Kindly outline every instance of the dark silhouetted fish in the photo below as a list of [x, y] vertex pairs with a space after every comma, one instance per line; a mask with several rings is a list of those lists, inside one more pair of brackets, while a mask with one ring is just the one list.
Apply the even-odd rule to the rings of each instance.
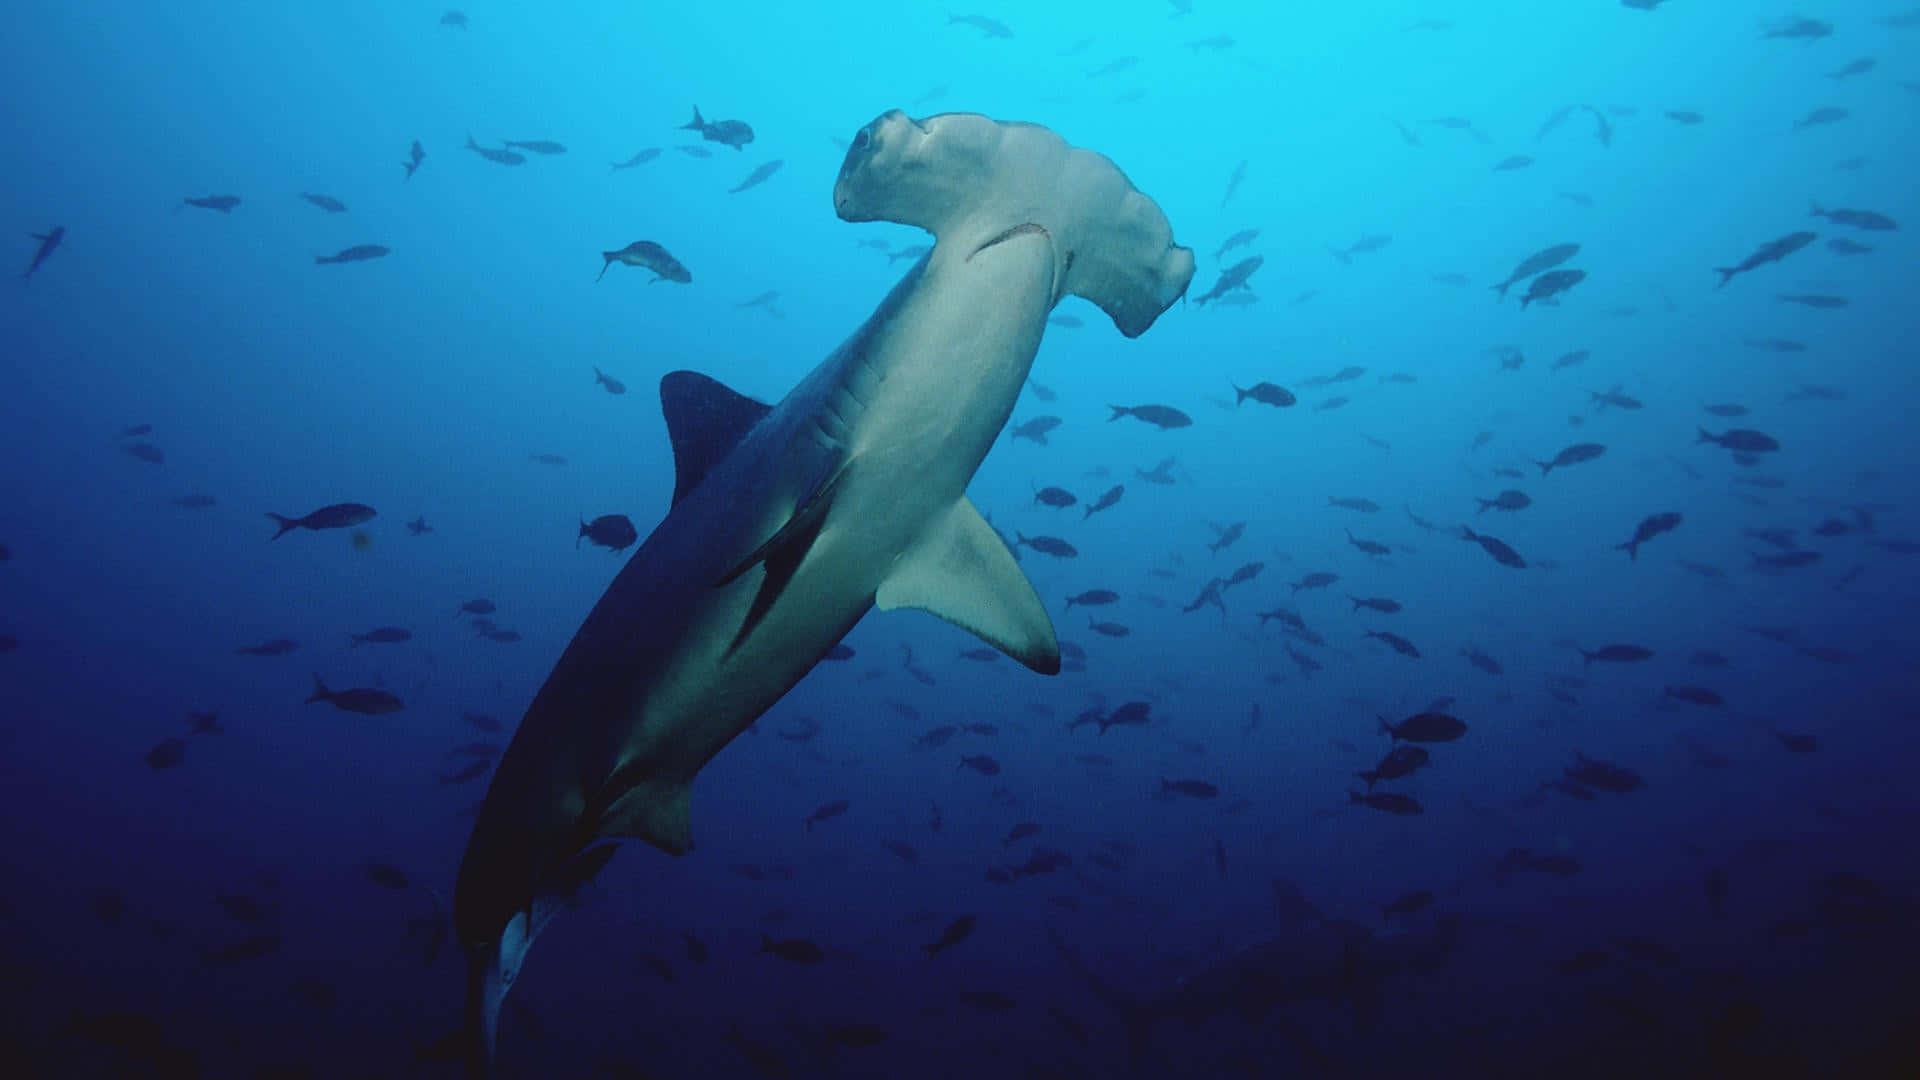
[[1366, 554], [1374, 556], [1384, 556], [1391, 554], [1391, 549], [1385, 544], [1363, 538], [1357, 538], [1349, 529], [1345, 531], [1350, 545]]
[[1435, 894], [1430, 891], [1419, 890], [1405, 892], [1383, 907], [1383, 918], [1390, 918], [1395, 915], [1410, 915], [1415, 914], [1429, 906], [1435, 899]]
[[280, 529], [269, 539], [276, 539], [297, 528], [315, 530], [345, 528], [362, 524], [376, 516], [376, 510], [363, 504], [341, 503], [323, 507], [299, 518], [289, 518], [273, 513], [266, 514], [277, 523]]
[[1272, 383], [1262, 381], [1249, 388], [1242, 388], [1237, 385], [1232, 384], [1236, 394], [1236, 407], [1250, 398], [1259, 403], [1277, 407], [1293, 406], [1298, 399], [1291, 391]]
[[1540, 275], [1531, 282], [1527, 293], [1521, 300], [1522, 309], [1536, 301], [1555, 303], [1556, 298], [1583, 281], [1588, 276], [1585, 271], [1574, 269], [1557, 269]]
[[945, 950], [965, 940], [974, 930], [976, 923], [976, 916], [966, 915], [954, 919], [942, 932], [939, 938], [932, 943], [922, 947], [930, 959]]
[[1214, 785], [1204, 781], [1192, 779], [1170, 780], [1162, 777], [1160, 791], [1164, 795], [1182, 795], [1203, 800], [1216, 798], [1219, 794], [1219, 789]]
[[378, 259], [390, 254], [390, 249], [380, 245], [363, 244], [351, 246], [331, 255], [314, 256], [315, 264], [341, 264]]
[[1527, 508], [1533, 504], [1531, 498], [1521, 491], [1511, 489], [1500, 492], [1494, 499], [1475, 499], [1480, 504], [1478, 513], [1483, 513], [1489, 509], [1512, 512]]
[[818, 807], [802, 821], [809, 832], [815, 823], [836, 818], [846, 813], [850, 808], [850, 802], [846, 800], [834, 800]]
[[1871, 231], [1889, 231], [1899, 229], [1895, 220], [1880, 212], [1843, 208], [1827, 209], [1814, 202], [1811, 206], [1811, 216], [1822, 217], [1833, 223]]
[[404, 707], [401, 700], [385, 690], [374, 688], [357, 688], [338, 691], [329, 691], [316, 672], [313, 677], [315, 689], [305, 703], [326, 702], [341, 710], [367, 715], [383, 715], [401, 711]]
[[1219, 298], [1234, 290], [1248, 288], [1249, 278], [1265, 263], [1262, 256], [1252, 256], [1242, 260], [1222, 271], [1214, 286], [1204, 295], [1193, 300], [1197, 307]]
[[403, 181], [409, 180], [423, 161], [426, 155], [421, 143], [417, 139], [412, 141], [409, 160], [402, 163], [405, 170]]
[[1391, 243], [1393, 237], [1382, 234], [1369, 234], [1359, 238], [1345, 249], [1328, 247], [1329, 252], [1346, 264], [1351, 264], [1351, 257], [1356, 254], [1366, 254], [1380, 251]]
[[592, 522], [580, 522], [576, 548], [582, 538], [616, 553], [637, 542], [637, 531], [628, 517], [619, 514], [597, 516]]
[[1850, 301], [1844, 297], [1820, 294], [1777, 294], [1776, 299], [1781, 302], [1795, 304], [1816, 309], [1829, 310], [1841, 309], [1849, 306]]
[[611, 164], [611, 170], [618, 170], [635, 167], [651, 161], [658, 157], [662, 151], [657, 147], [648, 147], [637, 152], [625, 162]]
[[995, 758], [987, 755], [971, 755], [961, 757], [959, 767], [964, 768], [970, 768], [983, 775], [990, 776], [998, 775], [1001, 771], [1001, 767]]
[[1016, 531], [1016, 546], [1030, 547], [1043, 554], [1061, 558], [1072, 558], [1078, 555], [1077, 549], [1067, 541], [1054, 537], [1041, 535], [1030, 538]]
[[1365, 632], [1366, 637], [1383, 641], [1400, 654], [1416, 659], [1421, 657], [1419, 650], [1407, 639], [1391, 632], [1369, 630]]
[[736, 186], [729, 190], [729, 194], [735, 194], [760, 185], [780, 170], [784, 163], [783, 159], [777, 159], [772, 161], [761, 164], [753, 170]]
[[1563, 771], [1567, 778], [1587, 788], [1614, 794], [1624, 794], [1645, 787], [1643, 778], [1633, 771], [1613, 763], [1594, 759], [1575, 751], [1575, 765], [1566, 767]]
[[1339, 575], [1328, 572], [1310, 572], [1299, 581], [1291, 584], [1290, 589], [1295, 593], [1304, 590], [1312, 590], [1326, 587], [1338, 581]]
[[230, 195], [213, 195], [211, 196], [185, 198], [177, 209], [184, 207], [192, 207], [213, 210], [224, 214], [228, 213], [242, 201], [239, 197]]
[[1697, 705], [1709, 707], [1716, 707], [1724, 704], [1724, 699], [1720, 694], [1708, 688], [1692, 685], [1679, 685], [1669, 684], [1664, 689], [1664, 696]]
[[1452, 742], [1466, 734], [1467, 727], [1463, 722], [1448, 714], [1436, 712], [1423, 712], [1409, 717], [1396, 726], [1387, 721], [1384, 717], [1376, 717], [1383, 732], [1389, 734], [1392, 740], [1421, 743]]
[[1836, 106], [1824, 106], [1811, 111], [1795, 123], [1794, 128], [1797, 132], [1812, 127], [1826, 126], [1841, 122], [1850, 116], [1850, 110]]
[[1109, 422], [1129, 415], [1164, 430], [1183, 428], [1192, 425], [1191, 417], [1179, 410], [1165, 405], [1150, 404], [1130, 407], [1111, 405], [1107, 406], [1114, 411]]
[[1478, 543], [1496, 562], [1514, 569], [1525, 569], [1527, 565], [1524, 559], [1511, 547], [1495, 537], [1477, 533], [1469, 527], [1462, 526], [1462, 539]]
[[1248, 245], [1260, 235], [1261, 230], [1254, 228], [1240, 230], [1230, 235], [1214, 253], [1216, 260], [1220, 259], [1227, 252], [1236, 248]]
[[345, 212], [347, 208], [344, 203], [333, 197], [323, 194], [301, 192], [300, 197], [311, 204], [329, 213], [338, 213]]
[[817, 965], [824, 962], [825, 954], [819, 945], [809, 940], [802, 939], [775, 940], [762, 933], [762, 943], [755, 955], [770, 954], [794, 964], [805, 965]]
[[1618, 663], [1629, 663], [1647, 660], [1653, 655], [1651, 650], [1636, 645], [1626, 644], [1612, 644], [1593, 651], [1578, 650], [1583, 657], [1584, 663], [1589, 666], [1596, 661]]
[[1573, 465], [1597, 459], [1607, 451], [1604, 445], [1592, 443], [1582, 443], [1570, 446], [1559, 452], [1551, 461], [1535, 461], [1542, 470], [1542, 476], [1548, 475], [1553, 468]]
[[[1244, 159], [1237, 163], [1230, 176], [1220, 204], [1222, 210], [1228, 204], [1246, 177], [1249, 162]], [[1138, 57], [1124, 57], [1111, 63], [1093, 74], [1097, 76], [1117, 72], [1133, 66], [1138, 62]]]
[[1058, 416], [1040, 416], [1013, 426], [1010, 430], [1010, 439], [1026, 438], [1042, 445], [1047, 445], [1047, 434], [1059, 426], [1062, 422]]
[[297, 643], [291, 639], [281, 638], [274, 638], [257, 645], [237, 648], [235, 652], [242, 655], [261, 656], [277, 656], [289, 654], [298, 648]]
[[1506, 280], [1491, 287], [1504, 298], [1512, 285], [1545, 272], [1561, 265], [1579, 253], [1580, 245], [1576, 243], [1563, 243], [1544, 249], [1529, 256], [1520, 263]]
[[500, 149], [481, 147], [469, 133], [464, 147], [493, 163], [508, 166], [517, 166], [525, 163], [525, 156], [510, 149]]
[[649, 270], [655, 275], [648, 284], [664, 280], [683, 284], [692, 282], [690, 272], [662, 246], [655, 242], [642, 240], [633, 242], [618, 251], [603, 251], [603, 268], [595, 281], [602, 279], [607, 269], [616, 262]]
[[1354, 775], [1366, 782], [1369, 792], [1377, 781], [1404, 778], [1429, 762], [1431, 754], [1423, 748], [1415, 745], [1396, 745], [1373, 769], [1359, 772]]
[[1815, 233], [1802, 231], [1787, 235], [1763, 244], [1739, 264], [1729, 268], [1716, 268], [1715, 272], [1721, 275], [1718, 285], [1723, 287], [1734, 277], [1770, 263], [1777, 262], [1811, 244], [1817, 237]]
[[1778, 451], [1781, 445], [1772, 437], [1761, 432], [1749, 429], [1732, 429], [1721, 435], [1715, 435], [1700, 428], [1698, 442], [1711, 442], [1737, 453], [1754, 454]]
[[22, 279], [29, 279], [59, 246], [64, 237], [64, 227], [57, 225], [44, 234], [29, 234], [31, 238], [39, 241], [39, 245], [28, 267], [22, 275]]
[[740, 150], [754, 139], [754, 132], [748, 124], [739, 120], [706, 121], [697, 106], [694, 106], [692, 121], [681, 126], [681, 130], [698, 130], [704, 140], [715, 142]]
[[601, 386], [611, 395], [624, 395], [627, 389], [624, 383], [618, 379], [604, 373], [597, 367], [593, 367], [595, 384]]
[[144, 760], [153, 770], [158, 771], [179, 767], [184, 764], [186, 749], [185, 741], [178, 738], [168, 738], [156, 745], [145, 755]]
[[1616, 545], [1616, 549], [1628, 550], [1631, 559], [1637, 560], [1637, 552], [1640, 545], [1657, 536], [1674, 530], [1682, 523], [1683, 517], [1679, 512], [1661, 512], [1643, 519], [1636, 528], [1633, 537], [1623, 544]]
[[1362, 793], [1348, 790], [1350, 803], [1363, 805], [1373, 809], [1399, 816], [1409, 816], [1423, 813], [1423, 806], [1412, 797], [1395, 793]]

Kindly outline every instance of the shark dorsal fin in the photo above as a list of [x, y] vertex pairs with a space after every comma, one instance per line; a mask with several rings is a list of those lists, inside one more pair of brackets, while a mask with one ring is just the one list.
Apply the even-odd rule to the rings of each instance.
[[917, 608], [938, 616], [966, 630], [1037, 672], [1055, 675], [1060, 669], [1060, 654], [1054, 631], [1043, 605], [1004, 543], [969, 500], [962, 496], [945, 518], [936, 519], [919, 541], [902, 554], [876, 593], [876, 606], [882, 610]]
[[676, 505], [743, 439], [746, 433], [771, 411], [771, 407], [733, 391], [715, 379], [695, 372], [683, 370], [667, 373], [660, 382], [660, 398], [675, 461], [675, 486], [671, 504]]

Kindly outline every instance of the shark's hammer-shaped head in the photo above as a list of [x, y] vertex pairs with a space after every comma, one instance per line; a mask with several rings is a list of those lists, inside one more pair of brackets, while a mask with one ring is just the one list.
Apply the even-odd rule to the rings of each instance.
[[1167, 218], [1108, 157], [1073, 146], [1045, 127], [966, 113], [947, 113], [916, 120], [891, 109], [857, 131], [833, 188], [836, 214], [848, 222], [886, 221], [926, 228], [939, 242], [962, 247], [964, 256], [1034, 225], [1053, 243], [1062, 279], [1056, 291], [1080, 295], [1104, 309], [1127, 337], [1138, 336], [1187, 289], [1195, 268], [1191, 250], [1174, 243]]

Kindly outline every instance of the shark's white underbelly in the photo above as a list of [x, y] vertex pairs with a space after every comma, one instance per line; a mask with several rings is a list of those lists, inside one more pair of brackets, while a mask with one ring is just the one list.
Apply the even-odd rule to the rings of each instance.
[[[843, 393], [835, 415], [845, 425], [844, 476], [821, 528], [796, 571], [752, 631], [735, 644], [766, 578], [758, 569], [709, 592], [686, 610], [686, 625], [657, 667], [634, 671], [639, 719], [623, 765], [644, 754], [663, 785], [682, 784], [788, 690], [865, 614], [892, 567], [959, 498], [999, 434], [1030, 369], [1053, 297], [1055, 254], [1045, 234], [1024, 234], [998, 244], [967, 261], [964, 252], [936, 253], [918, 287], [863, 356], [843, 358], [845, 367], [865, 366], [855, 396], [863, 403], [854, 416]], [[801, 494], [789, 491], [769, 500], [756, 532], [769, 536], [785, 523]], [[717, 490], [695, 494], [723, 499], [735, 497]]]

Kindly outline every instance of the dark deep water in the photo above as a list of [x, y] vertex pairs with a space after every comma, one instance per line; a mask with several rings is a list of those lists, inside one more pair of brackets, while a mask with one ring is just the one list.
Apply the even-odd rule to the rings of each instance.
[[[0, 684], [5, 740], [1, 1067], [11, 1076], [453, 1077], [415, 1055], [459, 1024], [464, 966], [442, 916], [490, 762], [623, 558], [578, 540], [579, 522], [622, 513], [645, 535], [665, 512], [674, 474], [654, 386], [682, 367], [775, 402], [868, 315], [928, 238], [913, 228], [837, 221], [829, 195], [848, 137], [888, 107], [1034, 121], [1114, 159], [1199, 255], [1190, 297], [1134, 342], [1081, 299], [1061, 304], [1012, 423], [1059, 417], [1045, 443], [1003, 436], [969, 491], [1008, 536], [1064, 538], [1077, 555], [1020, 554], [1076, 663], [1046, 679], [925, 614], [876, 614], [699, 778], [688, 857], [629, 844], [542, 938], [507, 1006], [499, 1066], [512, 1077], [1908, 1076], [1920, 1074], [1917, 583], [1914, 189], [1920, 116], [1920, 12], [1898, 0], [1816, 0], [1791, 8], [1703, 3], [1115, 3], [979, 9], [976, 22], [918, 3], [473, 6], [463, 27], [425, 3], [21, 3], [0, 14], [4, 217], [25, 271], [55, 225], [61, 241], [0, 295], [6, 422], [0, 425]], [[1488, 288], [1556, 244], [1586, 276], [1546, 301]], [[349, 502], [378, 511], [369, 521], [273, 539], [271, 520]], [[315, 672], [332, 689], [384, 690], [405, 707], [373, 716], [307, 703]], [[678, 283], [600, 257], [640, 238], [662, 244], [691, 274]], [[1349, 801], [1393, 746], [1423, 746], [1425, 765], [1370, 789], [1417, 805]], [[1467, 724], [1456, 741], [1395, 744], [1380, 727], [1435, 710]], [[753, 129], [741, 149], [680, 128], [694, 108]], [[1108, 403], [1178, 408], [1190, 427], [1109, 418]], [[1199, 305], [1224, 268], [1258, 255], [1248, 286]], [[1757, 432], [1779, 447], [1744, 454], [1699, 438]], [[1659, 513], [1680, 515], [1630, 557], [1619, 546]], [[1289, 407], [1234, 396], [1264, 380], [1298, 397]], [[1535, 464], [1589, 442], [1606, 452], [1547, 472]], [[1526, 567], [1460, 537], [1462, 524], [1499, 539]], [[965, 916], [973, 931], [933, 957], [925, 950]]]

